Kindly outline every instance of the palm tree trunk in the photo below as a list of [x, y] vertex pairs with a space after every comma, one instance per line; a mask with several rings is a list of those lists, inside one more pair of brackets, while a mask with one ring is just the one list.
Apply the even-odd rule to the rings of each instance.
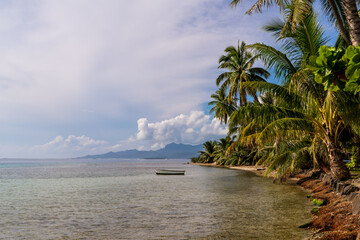
[[350, 172], [343, 161], [344, 159], [344, 155], [340, 149], [336, 147], [333, 143], [331, 143], [327, 145], [330, 161], [330, 168], [332, 177], [336, 180], [344, 180], [350, 178]]
[[240, 102], [240, 106], [246, 106], [247, 104], [246, 91], [244, 89], [240, 89], [239, 94]]
[[356, 0], [341, 0], [343, 5], [345, 14], [349, 27], [349, 32], [351, 41], [353, 46], [357, 47], [360, 43], [360, 18], [357, 7], [356, 2]]
[[328, 0], [328, 2], [330, 5], [334, 14], [336, 19], [337, 25], [339, 27], [340, 33], [342, 36], [344, 40], [348, 46], [352, 45], [351, 41], [349, 37], [348, 31], [346, 29], [344, 21], [345, 21], [341, 16], [335, 3], [334, 0]]

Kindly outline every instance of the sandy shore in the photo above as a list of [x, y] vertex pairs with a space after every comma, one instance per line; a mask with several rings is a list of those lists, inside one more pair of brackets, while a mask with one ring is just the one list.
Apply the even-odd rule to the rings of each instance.
[[265, 167], [257, 166], [220, 166], [215, 164], [217, 163], [188, 163], [191, 165], [195, 165], [209, 167], [213, 167], [226, 168], [230, 169], [246, 171], [250, 171], [260, 176], [264, 176], [266, 169]]
[[[215, 164], [217, 163], [190, 163], [191, 165], [195, 165], [209, 167], [215, 167], [232, 169], [237, 170], [254, 172], [253, 173], [259, 176], [264, 176], [264, 175], [266, 171], [266, 167], [260, 166], [220, 166]], [[300, 179], [301, 178], [293, 177], [291, 178], [287, 178], [287, 180], [296, 181]], [[268, 177], [275, 177], [275, 173], [270, 173]]]
[[195, 165], [209, 167], [227, 168], [232, 169], [238, 170], [249, 171], [256, 173], [259, 175], [262, 175], [266, 170], [266, 168], [259, 166], [224, 166], [216, 165], [216, 163], [188, 163], [191, 165]]
[[258, 175], [259, 175], [263, 176], [266, 170], [266, 168], [265, 167], [257, 166], [230, 166], [227, 168], [231, 169], [247, 171], [250, 171], [256, 173]]

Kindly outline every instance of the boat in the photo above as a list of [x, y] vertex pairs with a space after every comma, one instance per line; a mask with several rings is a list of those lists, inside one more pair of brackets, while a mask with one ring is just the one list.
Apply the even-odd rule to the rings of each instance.
[[161, 170], [155, 170], [155, 173], [158, 175], [185, 175], [185, 170], [169, 170], [163, 169]]

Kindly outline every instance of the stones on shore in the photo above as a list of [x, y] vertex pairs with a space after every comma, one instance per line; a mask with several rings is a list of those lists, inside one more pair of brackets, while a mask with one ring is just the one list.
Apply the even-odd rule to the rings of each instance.
[[350, 195], [352, 193], [356, 192], [360, 190], [359, 188], [353, 185], [349, 185], [345, 187], [344, 188], [341, 194], [344, 195]]
[[312, 193], [310, 199], [316, 200], [320, 199], [324, 201], [324, 205], [319, 208], [315, 207], [312, 211], [315, 217], [307, 228], [310, 227], [316, 229], [316, 234], [314, 235], [314, 239], [353, 239], [355, 240], [360, 229], [359, 221], [360, 207], [360, 197], [359, 188], [347, 182], [344, 182], [333, 180], [330, 175], [316, 172], [312, 172], [296, 183], [307, 189], [310, 189]]
[[352, 199], [351, 203], [352, 201], [353, 213], [356, 214], [360, 214], [360, 197], [359, 193], [354, 194], [352, 195]]
[[330, 186], [334, 191], [335, 192], [340, 194], [341, 195], [345, 195], [345, 196], [349, 195], [353, 192], [356, 192], [360, 190], [360, 188], [349, 183], [337, 181], [337, 180], [332, 179], [330, 175], [328, 174], [324, 174], [322, 173], [319, 178], [320, 181]]

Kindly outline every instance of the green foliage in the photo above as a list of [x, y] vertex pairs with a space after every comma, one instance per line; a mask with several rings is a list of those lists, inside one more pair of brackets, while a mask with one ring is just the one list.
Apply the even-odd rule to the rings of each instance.
[[313, 205], [316, 206], [320, 206], [324, 205], [324, 201], [323, 201], [319, 199], [313, 199]]
[[224, 88], [220, 88], [220, 89], [216, 91], [216, 93], [211, 95], [211, 99], [215, 99], [207, 104], [210, 106], [214, 106], [210, 109], [209, 113], [214, 113], [214, 117], [218, 118], [221, 124], [223, 121], [226, 125], [229, 116], [230, 116], [235, 109], [234, 103], [228, 101], [228, 97], [226, 95], [225, 90]]
[[317, 215], [320, 213], [319, 210], [319, 208], [313, 208], [311, 211], [312, 214]]
[[315, 79], [316, 82], [324, 85], [324, 89], [325, 91], [329, 89], [333, 91], [342, 90], [348, 91], [356, 93], [360, 91], [360, 47], [349, 46], [346, 50], [338, 48], [338, 49], [333, 47], [329, 48], [325, 45], [320, 47], [318, 56], [314, 56], [310, 57], [310, 62], [307, 68], [314, 73]]
[[191, 158], [191, 163], [211, 163], [216, 162], [217, 165], [224, 166], [254, 165], [257, 160], [257, 149], [255, 148], [251, 149], [242, 144], [234, 143], [232, 139], [228, 136], [217, 141], [208, 141], [203, 144], [204, 150], [199, 152], [199, 156]]
[[199, 151], [199, 156], [191, 158], [191, 162], [194, 163], [213, 163], [215, 158], [215, 146], [217, 142], [215, 141], [208, 141], [203, 144], [204, 151]]
[[355, 156], [352, 156], [351, 158], [351, 162], [346, 163], [346, 165], [351, 171], [354, 167], [355, 169], [356, 163], [357, 165], [357, 160]]
[[247, 48], [245, 42], [241, 42], [236, 46], [228, 46], [225, 50], [225, 55], [222, 55], [219, 59], [219, 64], [218, 68], [227, 71], [222, 73], [217, 77], [216, 81], [216, 85], [220, 86], [220, 90], [227, 92], [227, 98], [229, 105], [231, 102], [234, 106], [241, 105], [246, 105], [248, 100], [247, 99], [248, 95], [252, 96], [255, 102], [258, 102], [257, 93], [251, 90], [240, 86], [242, 82], [264, 82], [266, 78], [268, 78], [270, 74], [267, 70], [258, 67], [254, 67], [254, 64], [258, 57], [257, 55], [253, 56], [253, 55]]
[[313, 71], [315, 78], [316, 83], [324, 84], [324, 89], [326, 90], [330, 89], [334, 91], [345, 88], [346, 77], [345, 76], [346, 61], [343, 58], [345, 51], [342, 49], [336, 49], [333, 47], [329, 48], [326, 46], [321, 46], [319, 50], [319, 55], [310, 57], [309, 69]]
[[346, 51], [344, 57], [346, 58], [347, 62], [347, 67], [345, 73], [345, 74], [348, 79], [348, 81], [346, 85], [346, 90], [349, 91], [354, 91], [354, 93], [356, 93], [360, 91], [360, 47], [359, 45], [356, 49], [354, 46], [349, 46]]
[[200, 163], [201, 161], [201, 160], [200, 156], [196, 156], [198, 157], [193, 157], [190, 159], [192, 163]]

